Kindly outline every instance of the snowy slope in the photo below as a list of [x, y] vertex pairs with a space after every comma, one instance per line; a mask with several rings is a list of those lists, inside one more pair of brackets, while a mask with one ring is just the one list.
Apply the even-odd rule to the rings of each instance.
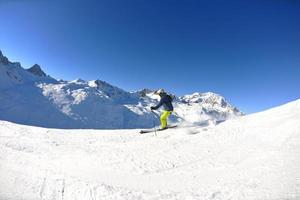
[[0, 121], [0, 199], [11, 200], [32, 200], [36, 199], [51, 200], [61, 199], [68, 200], [136, 199], [221, 200], [227, 199], [236, 200], [296, 200], [300, 199], [300, 99], [288, 104], [259, 113], [227, 121], [216, 126], [203, 127], [199, 126], [177, 128], [159, 132], [157, 137], [153, 134], [138, 135], [136, 130], [72, 130], [50, 129], [18, 125], [10, 122]]
[[[156, 105], [158, 101], [158, 96], [153, 94], [153, 90], [143, 90], [135, 92], [128, 92], [110, 84], [100, 80], [86, 81], [79, 79], [72, 81], [58, 81], [47, 75], [37, 64], [26, 70], [18, 63], [11, 62], [0, 52], [0, 119], [27, 125], [32, 125], [51, 128], [104, 128], [108, 129], [119, 128], [144, 128], [153, 126], [153, 121], [155, 117], [148, 108], [152, 105]], [[232, 106], [222, 97], [216, 94], [210, 93], [196, 93], [174, 99], [175, 111], [171, 118], [172, 123], [186, 122], [194, 124], [201, 124], [216, 123], [234, 117], [243, 115], [236, 108]], [[194, 101], [197, 96], [199, 101]]]

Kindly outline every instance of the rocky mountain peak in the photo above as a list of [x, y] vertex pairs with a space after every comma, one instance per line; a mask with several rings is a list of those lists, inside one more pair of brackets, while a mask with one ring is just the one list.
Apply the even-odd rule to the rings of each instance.
[[145, 95], [147, 94], [155, 92], [154, 91], [154, 90], [146, 88], [143, 89], [136, 92], [143, 97], [147, 96]]
[[33, 74], [40, 77], [44, 77], [48, 76], [46, 74], [41, 68], [38, 64], [33, 65], [31, 68], [30, 68], [26, 70]]
[[215, 102], [224, 100], [225, 99], [221, 96], [217, 94], [211, 92], [203, 93], [202, 93], [197, 92], [190, 95], [185, 95], [180, 97], [179, 99], [184, 103], [213, 103]]
[[11, 63], [10, 62], [7, 57], [5, 57], [2, 53], [0, 49], [0, 63], [7, 65]]

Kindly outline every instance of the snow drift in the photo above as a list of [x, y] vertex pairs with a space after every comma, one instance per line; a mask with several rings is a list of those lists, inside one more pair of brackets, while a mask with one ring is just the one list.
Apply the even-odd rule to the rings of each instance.
[[175, 129], [171, 129], [158, 133], [157, 137], [153, 134], [138, 135], [138, 130], [73, 130], [49, 129], [20, 125], [0, 120], [0, 199], [11, 200], [24, 200], [43, 199], [56, 200], [60, 199], [69, 200], [83, 199], [87, 200], [104, 199], [175, 199], [222, 200], [226, 199], [237, 200], [277, 200], [281, 199], [292, 200], [300, 200], [300, 99], [285, 105], [259, 113], [227, 121], [216, 126], [205, 126], [182, 127]]

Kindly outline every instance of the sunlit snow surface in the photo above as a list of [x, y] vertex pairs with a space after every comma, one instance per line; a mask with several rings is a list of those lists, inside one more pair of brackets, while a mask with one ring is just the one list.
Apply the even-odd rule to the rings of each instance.
[[137, 130], [69, 130], [40, 128], [20, 125], [0, 120], [0, 200], [32, 200], [36, 199], [47, 200], [57, 200], [136, 199], [149, 199], [153, 200], [168, 199], [189, 200], [193, 199], [206, 200], [282, 200], [300, 200], [300, 99], [288, 104], [263, 112], [226, 121], [217, 125], [181, 127], [160, 132], [140, 135]]

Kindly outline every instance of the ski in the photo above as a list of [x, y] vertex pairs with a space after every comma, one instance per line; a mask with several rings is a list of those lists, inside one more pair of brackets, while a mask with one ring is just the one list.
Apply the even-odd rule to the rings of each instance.
[[171, 128], [175, 128], [178, 126], [176, 125], [172, 125], [174, 126], [170, 126], [164, 129], [155, 129], [157, 130], [153, 129], [148, 129], [142, 130], [139, 132], [140, 134], [149, 133], [157, 131], [161, 131], [166, 130]]

